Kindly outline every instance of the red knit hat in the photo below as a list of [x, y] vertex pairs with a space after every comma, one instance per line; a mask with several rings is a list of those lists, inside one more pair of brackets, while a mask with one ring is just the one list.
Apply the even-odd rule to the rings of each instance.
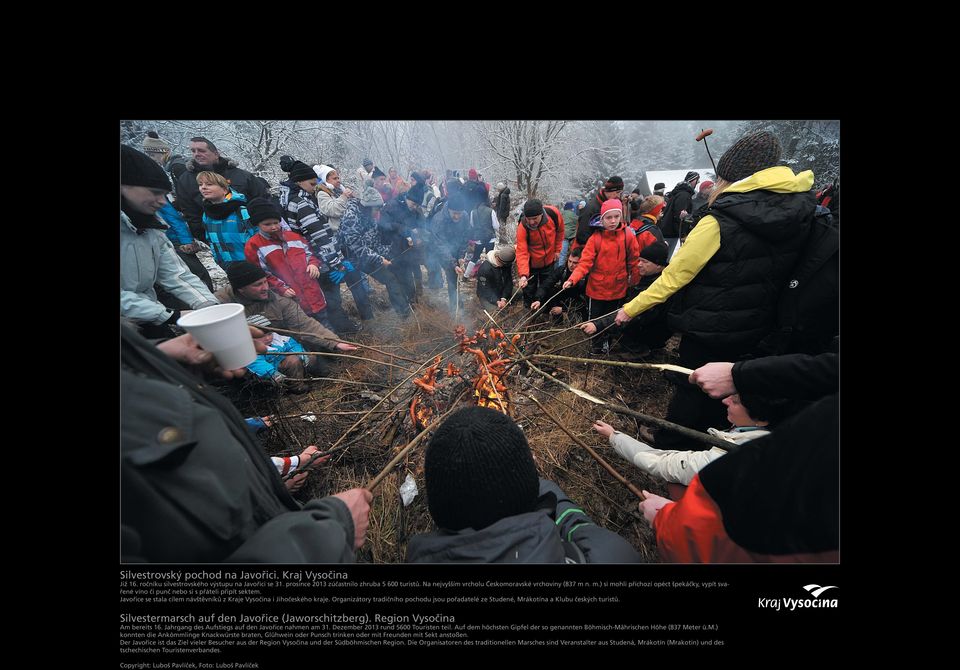
[[707, 179], [707, 181], [702, 182], [699, 187], [699, 191], [702, 192], [707, 189], [712, 187], [715, 183]]
[[475, 168], [471, 168], [468, 172], [468, 178], [471, 180], [477, 180], [478, 178], [478, 173], [476, 169]]
[[622, 212], [622, 202], [618, 199], [609, 199], [604, 201], [601, 207], [600, 214], [601, 219], [607, 212], [615, 210]]

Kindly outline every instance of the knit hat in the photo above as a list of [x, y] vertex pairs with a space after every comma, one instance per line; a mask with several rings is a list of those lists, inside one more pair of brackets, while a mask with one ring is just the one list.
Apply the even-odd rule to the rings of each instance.
[[505, 182], [501, 181], [496, 184], [496, 190], [498, 191], [502, 191], [507, 187]]
[[622, 191], [624, 187], [623, 179], [619, 176], [612, 176], [604, 183], [604, 191]]
[[465, 212], [467, 209], [464, 197], [458, 192], [450, 196], [446, 204], [448, 211], [458, 211]]
[[468, 177], [470, 180], [474, 180], [474, 181], [478, 179], [478, 173], [476, 169], [475, 168], [471, 168], [468, 172]]
[[422, 203], [425, 190], [422, 183], [417, 182], [405, 193], [405, 198], [414, 202], [418, 206]]
[[656, 241], [651, 244], [643, 248], [640, 252], [640, 257], [658, 265], [665, 266], [668, 261], [668, 248], [665, 242]]
[[699, 192], [702, 193], [706, 190], [710, 188], [714, 185], [714, 182], [709, 180], [705, 180], [707, 181], [702, 182], [699, 187]]
[[279, 220], [283, 217], [279, 206], [271, 200], [262, 197], [258, 197], [249, 201], [246, 206], [249, 216], [249, 225], [254, 226], [267, 219], [274, 219]]
[[318, 177], [315, 171], [308, 165], [300, 161], [294, 161], [288, 172], [289, 172], [291, 181], [296, 182], [306, 181]]
[[585, 207], [586, 206], [586, 202], [585, 200], [581, 200], [578, 204], [578, 207], [581, 209]]
[[149, 131], [143, 142], [143, 151], [148, 154], [153, 153], [169, 153], [171, 149], [171, 145], [165, 141], [161, 139], [156, 131]]
[[487, 258], [491, 264], [498, 267], [512, 263], [515, 259], [516, 255], [514, 246], [510, 245], [504, 245], [487, 253]]
[[726, 181], [735, 182], [743, 179], [759, 171], [776, 165], [780, 158], [782, 149], [779, 141], [776, 136], [767, 131], [760, 131], [742, 137], [735, 142], [721, 157], [717, 164], [717, 175]]
[[326, 182], [326, 176], [335, 169], [327, 165], [321, 165], [323, 164], [313, 166], [313, 169], [317, 175], [318, 179], [321, 184]]
[[267, 276], [265, 272], [258, 266], [245, 262], [238, 262], [228, 266], [226, 273], [229, 281], [234, 290], [239, 290]]
[[139, 186], [167, 191], [171, 191], [171, 184], [163, 168], [145, 154], [125, 145], [121, 145], [120, 181], [121, 185], [132, 186]]
[[699, 180], [700, 176], [698, 172], [693, 171], [689, 171], [685, 176], [684, 181], [687, 182], [695, 179]]
[[604, 201], [601, 207], [600, 212], [600, 218], [602, 219], [605, 214], [610, 211], [622, 211], [622, 202], [618, 199], [609, 199]]
[[569, 201], [564, 203], [563, 208], [565, 210], [573, 210], [574, 208], [574, 203], [571, 201]]
[[500, 412], [485, 407], [471, 407], [456, 412], [439, 427], [431, 440], [425, 456], [425, 477], [429, 509], [435, 523], [442, 529], [456, 531], [465, 528], [482, 529], [504, 518], [532, 511], [538, 498], [539, 490], [538, 474], [526, 438], [514, 421]]
[[369, 158], [364, 158], [362, 162], [362, 166], [365, 167], [372, 165], [373, 165], [373, 161]]
[[665, 189], [665, 183], [661, 182], [655, 184], [654, 189], [656, 191], [661, 191]]
[[530, 218], [543, 214], [544, 214], [544, 209], [541, 201], [537, 199], [531, 199], [526, 201], [523, 207], [523, 216]]
[[280, 156], [279, 163], [280, 169], [285, 172], [290, 172], [294, 163], [296, 162], [294, 158], [288, 155]]
[[360, 199], [361, 206], [368, 207], [382, 207], [384, 204], [383, 197], [373, 186], [372, 180], [366, 180]]
[[380, 169], [381, 168], [375, 166], [372, 175], [373, 178], [384, 177], [387, 175]]

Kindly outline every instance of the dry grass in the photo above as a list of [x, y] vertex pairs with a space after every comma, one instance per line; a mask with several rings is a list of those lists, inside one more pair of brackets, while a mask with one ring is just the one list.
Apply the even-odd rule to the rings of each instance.
[[[658, 560], [653, 532], [637, 511], [637, 499], [537, 409], [523, 394], [532, 393], [572, 431], [638, 487], [665, 495], [663, 486], [620, 458], [590, 426], [593, 419], [603, 419], [624, 432], [637, 435], [638, 423], [582, 399], [518, 364], [507, 377], [513, 415], [526, 434], [542, 476], [557, 483], [597, 524], [622, 534], [650, 563]], [[325, 450], [337, 441], [362, 415], [332, 415], [324, 412], [368, 410], [407, 375], [403, 371], [369, 362], [334, 360], [330, 376], [369, 383], [370, 387], [314, 381], [308, 395], [279, 394], [274, 389], [247, 385], [236, 399], [247, 416], [272, 414], [280, 416], [316, 413], [317, 421], [309, 422], [299, 418], [282, 418], [264, 439], [267, 454], [297, 453], [312, 443]], [[297, 496], [302, 501], [367, 484], [416, 434], [408, 413], [415, 388], [409, 382], [392, 394], [343, 441], [344, 447], [327, 463], [318, 466]], [[423, 480], [424, 443], [415, 447], [376, 490], [367, 542], [358, 557], [361, 562], [402, 563], [410, 536], [432, 530]], [[402, 322], [390, 309], [383, 288], [373, 282], [375, 307], [385, 308], [361, 333], [345, 338], [425, 362], [453, 344], [454, 317], [447, 307], [446, 289], [426, 290], [414, 316]], [[663, 417], [673, 387], [662, 372], [580, 364], [539, 365], [568, 383], [610, 402], [621, 402], [634, 410]], [[470, 332], [487, 320], [477, 305], [472, 282], [464, 285], [461, 321]], [[578, 329], [554, 334], [530, 348], [560, 348], [585, 339]], [[527, 313], [519, 297], [497, 320], [504, 330], [511, 330]], [[408, 507], [403, 506], [398, 489], [408, 473], [414, 475], [420, 493]], [[472, 356], [454, 351], [446, 357], [466, 372], [474, 370]], [[649, 362], [676, 362], [674, 338], [663, 352], [643, 359]], [[525, 328], [535, 330], [570, 326], [570, 322], [554, 322], [542, 315]], [[446, 408], [443, 398], [457, 394], [465, 385], [458, 381], [439, 393], [438, 414]], [[564, 349], [565, 356], [584, 356], [590, 347], [586, 342]], [[376, 360], [391, 360], [382, 354], [365, 351], [363, 355]], [[345, 290], [344, 306], [353, 306]], [[399, 362], [412, 369], [413, 363]]]

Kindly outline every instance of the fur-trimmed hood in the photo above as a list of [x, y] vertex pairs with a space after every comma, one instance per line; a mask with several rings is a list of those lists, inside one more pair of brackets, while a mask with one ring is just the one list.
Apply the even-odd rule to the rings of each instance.
[[204, 171], [213, 171], [221, 174], [226, 170], [232, 168], [239, 168], [239, 165], [233, 160], [221, 155], [219, 160], [214, 166], [199, 166], [193, 158], [186, 162], [187, 170], [194, 173], [198, 173]]

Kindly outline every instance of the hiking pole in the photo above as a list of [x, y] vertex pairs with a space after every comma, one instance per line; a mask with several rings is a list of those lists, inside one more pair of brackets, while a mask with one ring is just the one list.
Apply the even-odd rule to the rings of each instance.
[[695, 138], [697, 142], [702, 140], [707, 151], [709, 157], [714, 168], [714, 173], [716, 173], [717, 169], [715, 164], [709, 151], [709, 148], [706, 141], [706, 137], [707, 137], [713, 133], [713, 129], [702, 129], [700, 133]]
[[527, 394], [528, 398], [538, 405], [545, 415], [552, 421], [569, 437], [577, 444], [583, 448], [609, 473], [616, 479], [623, 484], [638, 498], [642, 501], [647, 498], [642, 492], [602, 458], [596, 451], [574, 435], [551, 413], [534, 396]]

